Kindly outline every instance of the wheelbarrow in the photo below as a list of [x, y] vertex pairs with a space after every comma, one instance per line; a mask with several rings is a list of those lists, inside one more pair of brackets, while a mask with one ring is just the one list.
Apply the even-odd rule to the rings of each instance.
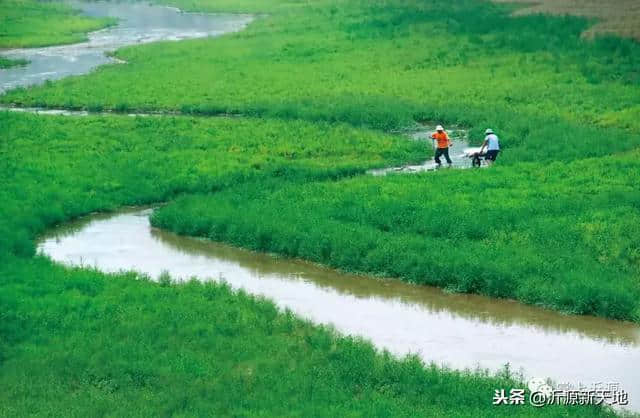
[[475, 147], [471, 148], [467, 148], [464, 152], [464, 155], [471, 160], [472, 167], [479, 167], [482, 165], [482, 161], [485, 160], [487, 155], [486, 152], [480, 152], [480, 147]]

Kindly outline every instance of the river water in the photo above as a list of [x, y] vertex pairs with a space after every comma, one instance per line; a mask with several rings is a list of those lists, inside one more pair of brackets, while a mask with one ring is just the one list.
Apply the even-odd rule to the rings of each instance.
[[132, 270], [145, 273], [156, 279], [164, 270], [179, 279], [226, 280], [233, 288], [241, 288], [253, 294], [266, 296], [282, 308], [289, 308], [297, 314], [316, 323], [331, 324], [339, 333], [361, 336], [397, 355], [416, 353], [426, 361], [458, 368], [487, 368], [495, 371], [508, 362], [513, 369], [522, 371], [526, 378], [539, 377], [550, 378], [557, 383], [589, 386], [600, 383], [619, 383], [621, 388], [630, 394], [631, 407], [638, 411], [640, 392], [640, 326], [629, 323], [584, 316], [565, 315], [511, 301], [500, 300], [474, 295], [448, 294], [436, 288], [406, 284], [398, 280], [385, 280], [344, 274], [301, 261], [280, 259], [194, 238], [184, 237], [150, 227], [150, 209], [133, 209], [110, 215], [95, 215], [52, 230], [39, 241], [39, 252], [68, 265], [96, 267], [105, 272]]
[[90, 33], [87, 42], [49, 47], [14, 49], [2, 51], [1, 55], [11, 59], [24, 59], [29, 61], [28, 65], [0, 70], [0, 94], [9, 89], [43, 83], [46, 80], [54, 80], [73, 75], [85, 74], [101, 65], [120, 62], [104, 54], [125, 46], [161, 41], [174, 41], [220, 35], [242, 29], [254, 18], [250, 15], [185, 13], [174, 8], [131, 2], [76, 2], [68, 1], [70, 5], [88, 15], [95, 17], [113, 17], [118, 19], [118, 25]]

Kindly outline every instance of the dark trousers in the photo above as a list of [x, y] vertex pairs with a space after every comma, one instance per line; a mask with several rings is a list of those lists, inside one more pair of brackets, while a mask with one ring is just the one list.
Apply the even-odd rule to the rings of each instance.
[[496, 161], [498, 155], [500, 151], [498, 150], [488, 150], [486, 153], [486, 159], [489, 160]]
[[452, 162], [449, 156], [449, 149], [447, 148], [437, 148], [435, 154], [434, 161], [435, 159], [436, 164], [440, 165], [441, 163], [440, 156], [444, 155], [445, 158], [448, 164], [451, 164]]

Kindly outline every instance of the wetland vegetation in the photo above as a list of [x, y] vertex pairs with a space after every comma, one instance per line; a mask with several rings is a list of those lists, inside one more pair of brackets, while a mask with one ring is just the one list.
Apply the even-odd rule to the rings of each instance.
[[358, 176], [347, 180], [298, 184], [245, 184], [208, 196], [197, 195], [181, 198], [156, 211], [152, 219], [154, 224], [182, 234], [201, 236], [258, 250], [307, 259], [345, 270], [399, 278], [415, 283], [439, 286], [458, 292], [479, 293], [496, 297], [511, 298], [567, 312], [638, 321], [640, 317], [638, 278], [640, 274], [640, 253], [637, 239], [640, 235], [639, 194], [640, 153], [636, 151], [625, 155], [542, 166], [531, 163], [517, 165], [517, 172], [510, 167], [496, 167], [487, 172], [451, 170], [445, 173], [427, 173], [413, 176], [391, 175], [386, 178]]
[[18, 66], [22, 66], [27, 64], [27, 60], [17, 59], [17, 60], [0, 57], [0, 69], [4, 69]]
[[[5, 104], [97, 110], [181, 112], [186, 116], [150, 117], [106, 116], [52, 117], [0, 112], [0, 414], [69, 415], [103, 414], [176, 415], [293, 415], [606, 416], [614, 413], [604, 408], [496, 408], [491, 405], [493, 390], [521, 384], [514, 375], [460, 372], [422, 364], [417, 358], [395, 359], [364, 342], [303, 321], [265, 301], [216, 284], [152, 282], [134, 273], [108, 275], [89, 269], [67, 269], [34, 254], [34, 238], [47, 227], [92, 212], [163, 201], [171, 202], [154, 216], [154, 223], [172, 230], [358, 271], [461, 291], [510, 298], [569, 312], [640, 321], [639, 139], [640, 131], [640, 44], [627, 38], [601, 37], [586, 41], [581, 35], [591, 22], [577, 17], [511, 16], [514, 7], [473, 0], [315, 1], [311, 2], [178, 0], [165, 2], [188, 10], [266, 12], [242, 32], [215, 38], [124, 47], [115, 54], [128, 64], [106, 66], [87, 74], [35, 87], [16, 89], [0, 97]], [[412, 126], [417, 120], [468, 126], [472, 142], [479, 143], [483, 129], [492, 126], [500, 135], [505, 151], [491, 170], [442, 171], [420, 175], [377, 178], [363, 175], [368, 168], [415, 162], [432, 155], [424, 144], [384, 132]], [[82, 41], [88, 32], [113, 23], [112, 19], [89, 19], [58, 3], [10, 0], [0, 2], [0, 49]]]
[[108, 18], [93, 18], [85, 16], [71, 6], [61, 2], [47, 2], [32, 0], [2, 0], [0, 12], [0, 49], [7, 48], [37, 47], [80, 42], [86, 40], [87, 33], [116, 23], [114, 19]]

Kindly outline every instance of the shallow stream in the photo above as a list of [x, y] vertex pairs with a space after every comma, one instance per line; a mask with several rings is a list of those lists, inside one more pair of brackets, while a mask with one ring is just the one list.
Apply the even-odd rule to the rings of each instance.
[[113, 17], [118, 19], [117, 25], [89, 33], [87, 42], [38, 48], [25, 48], [0, 51], [0, 55], [10, 59], [24, 59], [28, 61], [27, 65], [0, 70], [0, 94], [9, 89], [43, 83], [47, 80], [54, 80], [73, 75], [85, 74], [101, 65], [120, 62], [106, 54], [126, 46], [161, 41], [173, 41], [221, 35], [243, 29], [254, 18], [250, 15], [186, 13], [174, 8], [142, 3], [124, 2], [107, 2], [101, 1], [91, 2], [67, 1], [71, 6], [82, 11], [87, 15], [95, 17]]
[[527, 378], [536, 377], [550, 378], [557, 383], [589, 386], [599, 383], [620, 383], [620, 388], [629, 393], [632, 407], [637, 410], [640, 393], [640, 328], [635, 324], [593, 317], [566, 315], [506, 300], [499, 300], [475, 295], [449, 294], [437, 288], [411, 285], [397, 280], [387, 280], [344, 274], [301, 261], [276, 258], [198, 239], [180, 236], [150, 227], [150, 209], [133, 209], [110, 215], [95, 215], [52, 230], [39, 243], [39, 251], [59, 262], [71, 265], [96, 267], [105, 272], [135, 270], [157, 278], [164, 270], [180, 279], [225, 280], [234, 288], [242, 288], [253, 294], [266, 296], [277, 304], [317, 323], [330, 324], [341, 333], [364, 337], [378, 346], [398, 355], [416, 353], [426, 361], [458, 368], [487, 368], [496, 371], [508, 362], [513, 370], [522, 370]]

